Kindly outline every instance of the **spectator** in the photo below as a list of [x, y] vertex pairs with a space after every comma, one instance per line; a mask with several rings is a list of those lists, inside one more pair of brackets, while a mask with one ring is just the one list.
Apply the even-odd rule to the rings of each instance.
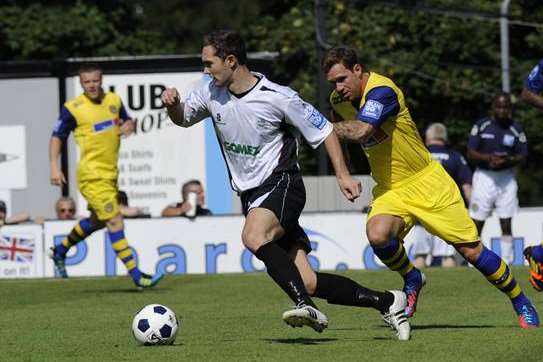
[[507, 263], [511, 263], [513, 258], [513, 252], [511, 220], [518, 207], [517, 186], [515, 171], [515, 166], [522, 164], [526, 158], [528, 152], [526, 136], [521, 125], [512, 119], [512, 107], [511, 98], [508, 93], [499, 93], [494, 99], [492, 106], [492, 116], [479, 120], [472, 128], [468, 143], [468, 158], [477, 164], [473, 177], [473, 188], [469, 211], [480, 233], [486, 220], [494, 208], [499, 219], [502, 232], [501, 245], [501, 256]]
[[120, 208], [121, 214], [126, 218], [147, 218], [151, 216], [145, 213], [143, 209], [139, 207], [129, 207], [128, 196], [125, 191], [119, 190], [117, 196]]
[[58, 220], [72, 220], [76, 219], [76, 205], [74, 199], [71, 197], [65, 197], [63, 196], [58, 199], [55, 206], [56, 214]]
[[7, 214], [7, 207], [5, 202], [1, 200], [0, 201], [0, 226], [5, 225], [16, 224], [28, 221], [30, 221], [30, 214], [27, 212], [22, 212], [12, 215], [8, 217]]
[[209, 209], [205, 208], [205, 196], [204, 189], [200, 181], [194, 179], [188, 181], [183, 184], [181, 189], [182, 201], [178, 203], [167, 206], [162, 212], [162, 217], [184, 216], [189, 217], [193, 217], [205, 215], [212, 215], [212, 213]]
[[[448, 147], [448, 136], [446, 126], [440, 123], [433, 123], [427, 129], [425, 135], [425, 142], [428, 149], [431, 152], [432, 158], [441, 163], [447, 172], [453, 179], [458, 186], [465, 200], [469, 200], [471, 193], [471, 187], [472, 172], [463, 156], [458, 152]], [[415, 259], [414, 264], [418, 269], [425, 266], [429, 254], [432, 258], [430, 265], [440, 265], [444, 267], [452, 267], [456, 266], [455, 249], [437, 236], [430, 234], [422, 225], [418, 224], [414, 226], [415, 243], [414, 241]]]

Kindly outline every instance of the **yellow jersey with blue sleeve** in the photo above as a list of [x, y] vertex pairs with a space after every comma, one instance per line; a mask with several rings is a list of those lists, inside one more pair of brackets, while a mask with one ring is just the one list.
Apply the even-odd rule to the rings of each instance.
[[368, 159], [373, 177], [380, 188], [393, 188], [395, 184], [418, 173], [432, 162], [432, 157], [423, 142], [406, 106], [403, 92], [387, 77], [371, 72], [359, 103], [354, 103], [344, 99], [334, 90], [330, 97], [330, 102], [334, 111], [345, 120], [357, 120], [371, 124], [376, 128], [375, 133], [362, 147]]
[[65, 140], [73, 130], [77, 144], [80, 148], [80, 159], [77, 171], [78, 182], [97, 179], [116, 180], [118, 176], [117, 162], [120, 143], [120, 134], [119, 125], [122, 121], [130, 118], [127, 113], [119, 96], [108, 91], [104, 96], [100, 103], [95, 103], [83, 94], [66, 102], [61, 111], [60, 116], [53, 130], [53, 136]]
[[370, 73], [361, 101], [355, 104], [344, 100], [334, 91], [330, 98], [333, 110], [345, 120], [356, 120], [372, 124], [376, 129], [374, 135], [362, 146], [369, 161], [373, 177], [377, 183], [373, 191], [374, 199], [367, 219], [382, 214], [400, 216], [404, 222], [403, 229], [398, 234], [402, 240], [415, 223], [419, 222], [429, 231], [451, 244], [471, 243], [479, 240], [477, 230], [466, 209], [457, 185], [438, 162], [434, 161], [424, 144], [406, 106], [402, 91], [388, 78], [375, 73]]

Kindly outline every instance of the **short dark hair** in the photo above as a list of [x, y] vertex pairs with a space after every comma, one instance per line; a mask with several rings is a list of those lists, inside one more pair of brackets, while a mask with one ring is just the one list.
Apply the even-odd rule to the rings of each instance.
[[103, 73], [101, 66], [96, 63], [87, 62], [81, 64], [78, 69], [78, 74], [90, 72], [98, 71], [101, 73]]
[[182, 190], [181, 188], [183, 199], [185, 199], [185, 197], [188, 193], [189, 191], [189, 187], [194, 185], [199, 186], [201, 186], [201, 182], [199, 180], [193, 179], [186, 182], [182, 185]]
[[348, 69], [352, 70], [356, 64], [360, 64], [358, 60], [358, 56], [356, 50], [352, 48], [344, 46], [336, 47], [329, 49], [322, 61], [322, 68], [324, 73], [328, 73], [331, 68], [336, 64], [342, 64]]
[[215, 49], [215, 55], [224, 60], [225, 60], [228, 55], [234, 55], [237, 59], [239, 64], [245, 65], [247, 59], [245, 42], [238, 32], [231, 30], [216, 30], [204, 36], [204, 46], [213, 46]]

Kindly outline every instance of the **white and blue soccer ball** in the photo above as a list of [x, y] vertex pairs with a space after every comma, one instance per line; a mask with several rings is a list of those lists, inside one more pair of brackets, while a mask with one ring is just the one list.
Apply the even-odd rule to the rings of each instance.
[[142, 308], [135, 316], [133, 320], [132, 327], [133, 334], [138, 344], [147, 346], [152, 345], [167, 345], [171, 344], [175, 341], [179, 325], [178, 319], [173, 311], [169, 308], [160, 304], [151, 304]]

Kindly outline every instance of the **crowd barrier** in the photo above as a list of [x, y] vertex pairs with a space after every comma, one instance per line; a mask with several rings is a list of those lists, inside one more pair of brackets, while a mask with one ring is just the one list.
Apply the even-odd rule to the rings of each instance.
[[[132, 219], [125, 220], [127, 239], [134, 250], [142, 270], [149, 273], [162, 272], [177, 274], [192, 273], [204, 273], [251, 272], [263, 270], [263, 264], [243, 247], [240, 236], [243, 223], [243, 216], [208, 216], [192, 220], [184, 218]], [[355, 212], [332, 212], [328, 213], [307, 213], [302, 215], [300, 222], [310, 238], [313, 249], [309, 260], [317, 270], [373, 269], [383, 267], [374, 255], [365, 235], [365, 224], [367, 215]], [[69, 232], [74, 225], [74, 221], [47, 221], [44, 225], [28, 224], [4, 226], [0, 230], [0, 278], [38, 278], [55, 276], [54, 267], [47, 252], [54, 243], [59, 243]], [[111, 247], [105, 230], [100, 230], [70, 250], [66, 262], [70, 276], [110, 276], [127, 274], [125, 268], [117, 258]], [[523, 265], [522, 251], [525, 246], [538, 244], [543, 236], [543, 209], [522, 209], [513, 220], [514, 242], [514, 265]], [[494, 216], [488, 219], [482, 235], [482, 241], [500, 255], [499, 239], [501, 234], [498, 219]], [[413, 242], [409, 234], [405, 241], [409, 251]]]

